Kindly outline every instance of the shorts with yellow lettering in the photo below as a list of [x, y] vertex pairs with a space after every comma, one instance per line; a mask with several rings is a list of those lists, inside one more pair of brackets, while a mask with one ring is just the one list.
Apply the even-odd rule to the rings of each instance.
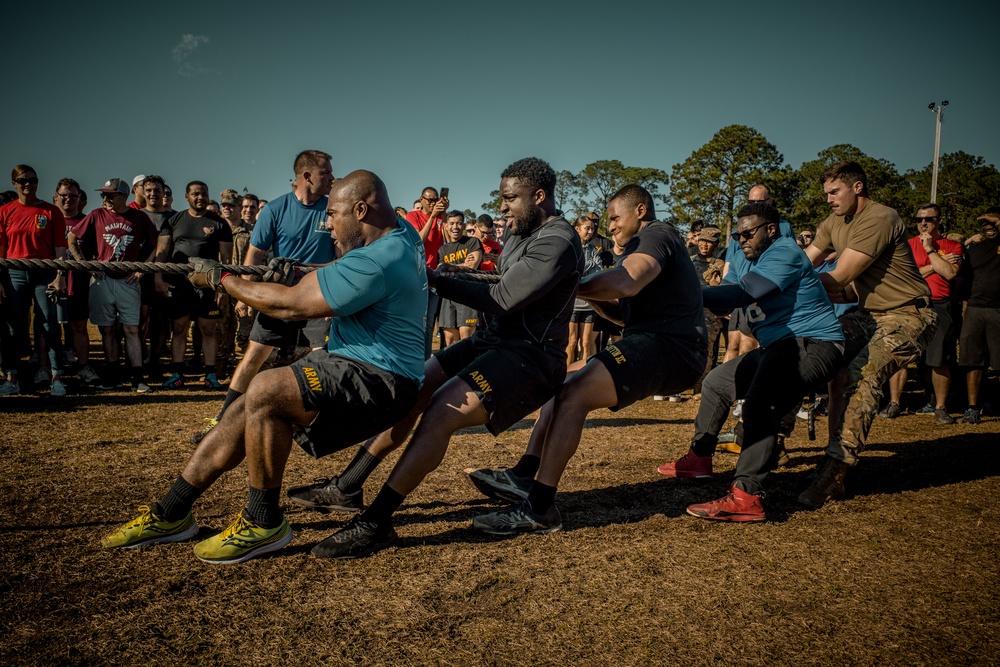
[[319, 411], [312, 424], [293, 426], [293, 439], [311, 456], [318, 458], [362, 442], [394, 425], [408, 413], [416, 401], [419, 386], [415, 381], [351, 358], [328, 353], [324, 350], [315, 350], [290, 366], [296, 378], [304, 407], [307, 411]]
[[565, 350], [554, 345], [549, 349], [520, 340], [500, 339], [485, 329], [436, 353], [435, 357], [448, 377], [461, 377], [478, 396], [489, 416], [487, 428], [493, 435], [497, 435], [538, 409], [556, 394], [566, 376]]
[[706, 365], [707, 351], [704, 340], [695, 335], [679, 335], [660, 333], [635, 332], [626, 334], [623, 338], [599, 351], [589, 363], [599, 362], [604, 364], [611, 376], [616, 388], [618, 404], [610, 409], [616, 411], [652, 395], [670, 395], [677, 394], [693, 386], [700, 377]]

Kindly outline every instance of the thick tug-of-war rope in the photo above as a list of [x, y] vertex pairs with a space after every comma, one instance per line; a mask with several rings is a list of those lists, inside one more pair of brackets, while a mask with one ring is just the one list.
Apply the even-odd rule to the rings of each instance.
[[[135, 272], [146, 273], [188, 274], [194, 271], [192, 264], [147, 262], [112, 262], [85, 260], [46, 259], [0, 259], [0, 267], [21, 270], [61, 270], [96, 271], [118, 273]], [[494, 283], [499, 281], [500, 277], [499, 273], [488, 271], [469, 271], [441, 274], [446, 276], [466, 280]], [[222, 265], [223, 271], [238, 275], [264, 275], [270, 269], [265, 265], [246, 266], [242, 265]], [[317, 267], [297, 266], [298, 270], [303, 273], [315, 271]]]

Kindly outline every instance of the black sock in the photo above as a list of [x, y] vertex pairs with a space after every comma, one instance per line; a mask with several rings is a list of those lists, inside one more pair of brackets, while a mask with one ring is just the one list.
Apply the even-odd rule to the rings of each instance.
[[142, 366], [132, 367], [131, 372], [131, 379], [133, 387], [137, 386], [139, 384], [144, 382], [144, 374]]
[[204, 368], [204, 373], [205, 375], [212, 374], [216, 374], [216, 365], [214, 364], [210, 365], [205, 363]]
[[189, 513], [194, 503], [203, 491], [192, 486], [179, 475], [168, 492], [159, 503], [159, 511], [154, 513], [160, 518], [167, 521], [176, 521], [181, 519]]
[[221, 420], [224, 414], [231, 404], [241, 396], [244, 393], [230, 388], [227, 392], [223, 405], [215, 420]]
[[394, 512], [400, 507], [405, 497], [392, 489], [385, 483], [369, 507], [361, 514], [360, 519], [367, 522], [372, 522], [381, 524], [389, 520]]
[[556, 487], [543, 484], [535, 480], [533, 484], [528, 496], [528, 502], [534, 512], [538, 514], [542, 514], [554, 505], [554, 500], [556, 492]]
[[362, 445], [352, 461], [338, 478], [337, 486], [343, 493], [352, 493], [361, 489], [365, 481], [382, 461], [372, 454]]
[[280, 526], [284, 517], [279, 504], [281, 488], [267, 489], [261, 489], [249, 486], [249, 498], [246, 512], [248, 517], [255, 523], [264, 528], [271, 529]]
[[113, 387], [117, 385], [120, 375], [120, 368], [117, 362], [108, 361], [105, 365], [101, 374], [102, 378], [102, 384]]
[[185, 365], [183, 361], [179, 362], [172, 362], [171, 364], [172, 372], [178, 374], [183, 375]]
[[531, 479], [536, 475], [540, 465], [540, 457], [534, 455], [524, 454], [517, 463], [511, 470], [513, 474], [519, 477]]

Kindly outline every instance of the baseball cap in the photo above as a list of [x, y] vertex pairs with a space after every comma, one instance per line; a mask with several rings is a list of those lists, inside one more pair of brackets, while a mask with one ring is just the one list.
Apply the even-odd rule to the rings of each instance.
[[707, 226], [702, 229], [698, 238], [699, 241], [706, 241], [718, 243], [721, 236], [721, 231], [719, 228], [712, 226]]
[[236, 192], [230, 190], [222, 193], [220, 197], [220, 204], [239, 204], [241, 200]]
[[136, 175], [132, 182], [132, 187], [133, 187], [143, 182], [147, 177], [143, 174]]
[[118, 178], [112, 178], [105, 182], [102, 188], [96, 190], [100, 192], [111, 193], [129, 194], [131, 190], [126, 181]]

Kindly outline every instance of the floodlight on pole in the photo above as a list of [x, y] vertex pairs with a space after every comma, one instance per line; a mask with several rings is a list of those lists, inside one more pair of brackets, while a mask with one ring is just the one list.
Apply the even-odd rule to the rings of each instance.
[[939, 157], [940, 135], [942, 119], [942, 110], [949, 104], [948, 100], [944, 100], [939, 104], [933, 102], [928, 105], [928, 109], [936, 113], [936, 124], [934, 154], [932, 170], [932, 180], [930, 198], [931, 203], [936, 203]]

